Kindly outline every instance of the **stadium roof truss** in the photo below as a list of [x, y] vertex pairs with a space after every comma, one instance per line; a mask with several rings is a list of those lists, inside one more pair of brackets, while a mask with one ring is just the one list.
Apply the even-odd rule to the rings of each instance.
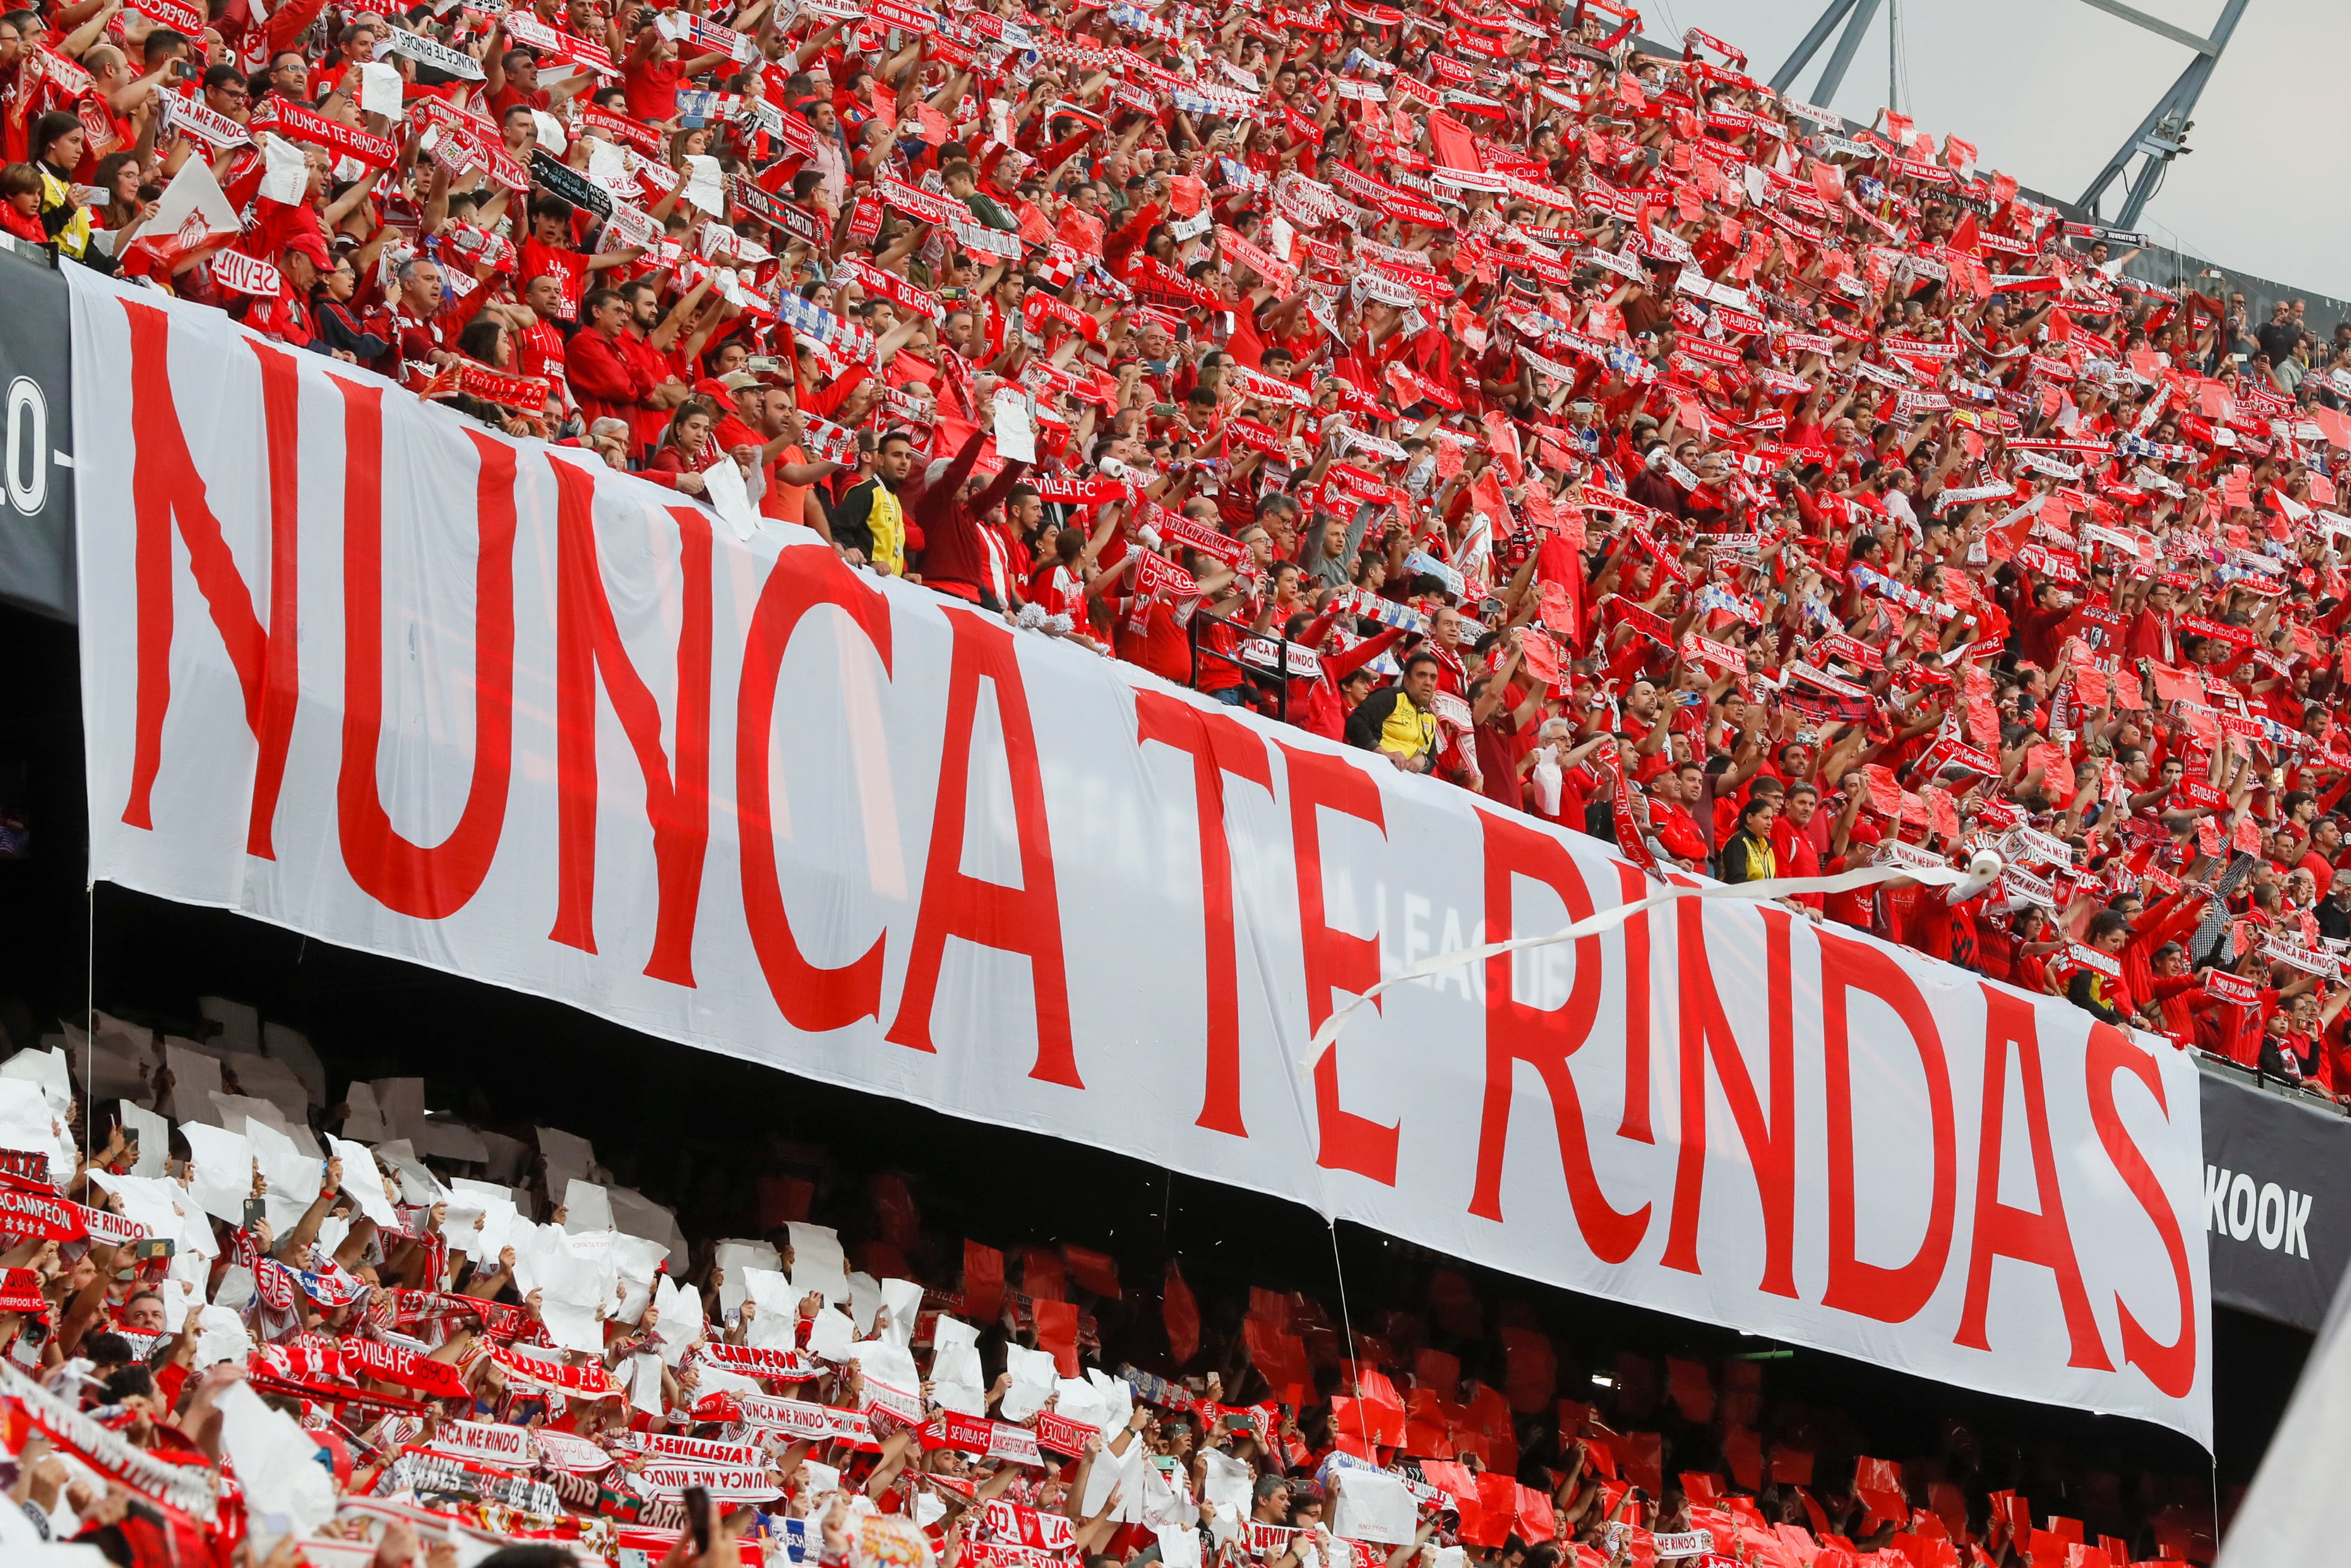
[[[2195, 51], [2189, 63], [2092, 182], [2077, 204], [2095, 221], [2098, 204], [2116, 182], [2126, 174], [2134, 159], [2141, 160], [2137, 171], [2126, 180], [2125, 199], [2114, 225], [2130, 229], [2160, 183], [2163, 167], [2182, 151], [2197, 102], [2249, 1], [2227, 0], [2210, 37], [2201, 37], [2116, 0], [2082, 0], [2085, 4]], [[1813, 96], [1824, 106], [1833, 99], [1882, 0], [1830, 0], [1824, 10], [1769, 84], [1783, 94], [1842, 22], [1844, 27]]]

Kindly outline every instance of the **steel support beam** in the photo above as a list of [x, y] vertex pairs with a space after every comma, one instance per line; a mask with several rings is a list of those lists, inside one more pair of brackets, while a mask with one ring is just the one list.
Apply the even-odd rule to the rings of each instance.
[[1881, 0], [1856, 0], [1844, 31], [1814, 90], [1814, 99], [1823, 109], [1830, 106], [1867, 29], [1881, 4]]
[[1769, 84], [1775, 94], [1785, 95], [1798, 76], [1811, 61], [1836, 26], [1852, 9], [1857, 0], [1829, 0], [1828, 5]]
[[2218, 56], [2221, 42], [2197, 35], [2116, 0], [2082, 0], [2085, 4], [2129, 22], [2142, 28], [2208, 56]]
[[[2168, 119], [2184, 125], [2191, 119], [2199, 99], [2249, 1], [2228, 0], [2210, 38], [2199, 39], [2189, 35], [2184, 40], [2199, 51], [2093, 181], [2078, 204], [2095, 220], [2097, 204], [2114, 183], [2127, 172], [2135, 157], [2144, 159], [2136, 174], [2127, 181], [2123, 206], [2116, 220], [2116, 227], [2132, 228], [2153, 193], [2168, 154], [2147, 141]], [[2179, 32], [2107, 0], [2085, 1], [2169, 37]]]

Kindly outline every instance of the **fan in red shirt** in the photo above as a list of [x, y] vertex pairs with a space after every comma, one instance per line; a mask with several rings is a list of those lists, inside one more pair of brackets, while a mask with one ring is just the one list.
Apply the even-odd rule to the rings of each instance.
[[622, 65], [622, 81], [629, 114], [648, 124], [666, 126], [677, 120], [677, 92], [686, 80], [732, 57], [725, 51], [707, 52], [682, 60], [674, 43], [664, 35], [657, 22], [648, 18], [639, 26], [632, 48]]

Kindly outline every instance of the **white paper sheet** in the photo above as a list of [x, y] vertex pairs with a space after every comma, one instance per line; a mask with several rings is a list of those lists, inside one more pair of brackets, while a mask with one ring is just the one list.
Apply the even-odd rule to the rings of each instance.
[[793, 1260], [790, 1274], [799, 1294], [819, 1291], [829, 1304], [841, 1305], [850, 1301], [844, 1255], [836, 1232], [829, 1228], [800, 1221], [788, 1222]]
[[1008, 461], [1034, 462], [1036, 455], [1034, 429], [1026, 395], [1014, 389], [998, 388], [994, 401], [995, 418], [993, 433], [998, 455]]
[[207, 1097], [211, 1103], [214, 1119], [221, 1124], [234, 1130], [241, 1129], [248, 1121], [260, 1123], [292, 1139], [292, 1125], [278, 1106], [267, 1100], [214, 1090]]
[[240, 1264], [230, 1264], [224, 1268], [214, 1290], [214, 1304], [239, 1313], [255, 1299], [256, 1284], [254, 1275], [248, 1268]]
[[861, 1337], [870, 1336], [872, 1332], [872, 1324], [882, 1304], [880, 1283], [874, 1277], [858, 1270], [848, 1275], [850, 1290], [850, 1313]]
[[387, 62], [365, 61], [356, 65], [360, 78], [359, 106], [362, 112], [381, 115], [395, 123], [403, 118], [402, 80], [397, 69]]
[[1001, 1414], [1007, 1421], [1021, 1422], [1040, 1409], [1055, 1391], [1059, 1366], [1052, 1354], [1013, 1344], [1006, 1345], [1007, 1369], [1013, 1379], [1002, 1400]]
[[242, 1133], [232, 1133], [205, 1123], [182, 1122], [180, 1131], [191, 1149], [192, 1194], [206, 1214], [236, 1227], [243, 1224], [245, 1200], [251, 1194], [255, 1157], [251, 1144]]
[[820, 1310], [811, 1327], [808, 1349], [814, 1354], [827, 1360], [837, 1362], [848, 1359], [855, 1343], [854, 1326], [848, 1315], [838, 1308], [829, 1306]]
[[281, 1023], [267, 1022], [261, 1027], [262, 1051], [272, 1059], [285, 1063], [305, 1086], [310, 1105], [326, 1105], [326, 1071], [306, 1034]]
[[715, 1266], [720, 1270], [719, 1293], [721, 1312], [731, 1318], [737, 1313], [747, 1294], [745, 1275], [752, 1268], [781, 1271], [781, 1257], [774, 1246], [761, 1239], [726, 1239], [717, 1242], [714, 1254]]
[[747, 1343], [754, 1348], [789, 1350], [797, 1346], [797, 1304], [802, 1293], [795, 1290], [789, 1279], [778, 1270], [753, 1266], [740, 1270], [741, 1282], [753, 1310], [745, 1336]]
[[0, 1147], [40, 1152], [51, 1160], [53, 1179], [70, 1178], [73, 1173], [71, 1164], [60, 1171], [55, 1166], [58, 1142], [58, 1120], [38, 1083], [24, 1079], [0, 1079]]
[[880, 1288], [885, 1316], [878, 1332], [904, 1348], [910, 1348], [920, 1311], [923, 1288], [918, 1282], [901, 1279], [889, 1279], [882, 1281]]
[[384, 1117], [371, 1084], [355, 1081], [347, 1089], [345, 1098], [348, 1113], [342, 1131], [344, 1136], [373, 1144], [392, 1140], [392, 1129]]
[[935, 1383], [955, 1383], [984, 1387], [984, 1370], [976, 1347], [978, 1331], [971, 1325], [943, 1312], [934, 1321], [932, 1377]]
[[298, 204], [306, 194], [309, 178], [307, 156], [301, 147], [281, 136], [265, 134], [263, 138], [266, 171], [258, 191], [261, 195], [289, 204]]
[[273, 1235], [282, 1238], [297, 1224], [320, 1189], [324, 1175], [320, 1163], [306, 1157], [289, 1137], [256, 1117], [248, 1117], [243, 1127], [266, 1179], [265, 1197]]
[[869, 1339], [854, 1343], [848, 1353], [868, 1375], [891, 1386], [911, 1392], [919, 1389], [921, 1376], [910, 1353], [892, 1341], [884, 1339]]
[[539, 1150], [545, 1160], [548, 1189], [551, 1193], [561, 1192], [569, 1180], [592, 1178], [594, 1160], [592, 1146], [588, 1140], [557, 1128], [539, 1126], [535, 1131]]
[[562, 1205], [565, 1210], [563, 1228], [573, 1233], [611, 1230], [613, 1227], [612, 1210], [604, 1187], [575, 1177], [567, 1182], [563, 1190]]
[[408, 1155], [394, 1153], [390, 1145], [380, 1145], [372, 1151], [379, 1166], [392, 1174], [400, 1183], [402, 1201], [412, 1206], [427, 1207], [449, 1197], [449, 1189], [424, 1166]]
[[742, 473], [731, 458], [725, 458], [701, 472], [707, 497], [722, 519], [727, 523], [740, 539], [747, 541], [758, 532], [762, 518], [753, 505]]
[[220, 1124], [211, 1096], [221, 1090], [219, 1061], [189, 1046], [168, 1040], [165, 1044], [165, 1066], [172, 1081], [169, 1103], [174, 1114], [182, 1120], [196, 1120]]
[[1332, 1519], [1332, 1532], [1341, 1538], [1388, 1545], [1405, 1544], [1416, 1539], [1416, 1504], [1400, 1479], [1377, 1469], [1335, 1469], [1331, 1479], [1338, 1490]]
[[268, 1406], [248, 1385], [233, 1384], [218, 1396], [220, 1442], [234, 1464], [258, 1551], [284, 1534], [307, 1535], [333, 1517], [338, 1506], [332, 1479], [316, 1458], [317, 1441], [292, 1418]]
[[515, 1230], [521, 1223], [510, 1189], [470, 1178], [451, 1178], [452, 1203], [445, 1224], [454, 1249], [465, 1252], [475, 1260], [495, 1267], [502, 1249], [512, 1242]]
[[424, 1113], [423, 1081], [420, 1078], [389, 1078], [374, 1080], [369, 1087], [386, 1124], [396, 1136], [416, 1140], [427, 1122]]
[[244, 1363], [252, 1350], [252, 1339], [236, 1311], [223, 1304], [209, 1304], [198, 1309], [195, 1351], [191, 1371], [199, 1373], [224, 1360]]
[[288, 1063], [256, 1053], [228, 1052], [222, 1059], [225, 1070], [235, 1074], [243, 1095], [266, 1100], [278, 1108], [289, 1125], [307, 1124], [309, 1103], [308, 1091]]
[[214, 995], [197, 998], [198, 1015], [219, 1026], [218, 1042], [232, 1050], [258, 1053], [262, 1049], [260, 1019], [257, 1008]]
[[704, 213], [714, 216], [722, 215], [725, 207], [724, 179], [719, 161], [715, 157], [705, 155], [692, 155], [687, 158], [688, 174], [683, 198]]
[[120, 1118], [127, 1134], [135, 1134], [138, 1141], [138, 1157], [131, 1174], [142, 1177], [162, 1177], [167, 1167], [170, 1123], [167, 1119], [129, 1100], [118, 1101]]
[[69, 1111], [75, 1093], [62, 1049], [28, 1049], [20, 1051], [0, 1063], [0, 1079], [11, 1079], [33, 1082], [41, 1087], [54, 1112], [63, 1114]]
[[381, 1226], [398, 1225], [398, 1217], [386, 1193], [383, 1176], [368, 1147], [350, 1140], [329, 1135], [329, 1152], [342, 1161], [342, 1191], [351, 1197], [362, 1213]]
[[628, 1187], [607, 1186], [606, 1193], [614, 1225], [624, 1233], [664, 1243], [671, 1269], [682, 1272], [690, 1265], [689, 1247], [673, 1210]]
[[680, 1286], [665, 1272], [656, 1281], [653, 1303], [658, 1315], [653, 1333], [664, 1363], [674, 1368], [695, 1339], [701, 1333], [705, 1322], [702, 1294], [696, 1290]]

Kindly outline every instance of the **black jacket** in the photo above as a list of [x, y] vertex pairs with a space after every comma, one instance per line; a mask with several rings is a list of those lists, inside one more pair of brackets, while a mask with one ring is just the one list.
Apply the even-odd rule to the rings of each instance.
[[831, 518], [833, 540], [837, 548], [859, 550], [869, 562], [873, 559], [875, 543], [869, 522], [874, 490], [883, 482], [878, 476], [866, 479], [850, 489]]
[[1375, 751], [1381, 747], [1384, 728], [1404, 694], [1401, 687], [1391, 685], [1376, 690], [1351, 713], [1345, 725], [1345, 737], [1349, 745]]

